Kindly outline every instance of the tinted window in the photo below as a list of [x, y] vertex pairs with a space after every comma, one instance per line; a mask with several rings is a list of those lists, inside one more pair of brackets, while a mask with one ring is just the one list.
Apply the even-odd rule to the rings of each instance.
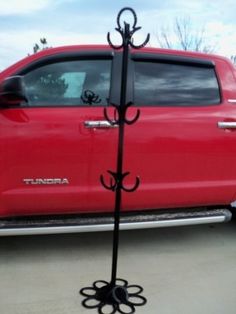
[[213, 68], [190, 65], [149, 62], [135, 62], [135, 80], [134, 84], [135, 102], [136, 105], [149, 105], [166, 106], [170, 105], [180, 106], [203, 105], [216, 104], [220, 103], [220, 98], [218, 82]]
[[43, 66], [28, 73], [24, 76], [26, 91], [30, 106], [62, 106], [66, 105], [70, 106], [85, 105], [106, 105], [109, 94], [110, 82], [111, 60], [83, 60], [79, 61], [74, 61], [60, 62]]

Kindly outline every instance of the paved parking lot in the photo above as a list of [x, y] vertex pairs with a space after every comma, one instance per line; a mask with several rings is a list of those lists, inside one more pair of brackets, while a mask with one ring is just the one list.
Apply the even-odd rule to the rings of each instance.
[[[132, 283], [141, 284], [144, 288], [144, 294], [148, 299], [147, 306], [137, 308], [137, 313], [146, 314], [236, 314], [236, 220], [227, 224], [194, 226], [188, 227], [130, 231], [122, 231], [121, 239], [118, 275]], [[0, 238], [0, 314], [73, 314], [96, 313], [96, 311], [83, 309], [81, 305], [81, 297], [78, 293], [79, 289], [90, 284], [96, 279], [109, 279], [110, 275], [111, 253], [111, 232], [100, 233], [65, 235], [18, 237]]]

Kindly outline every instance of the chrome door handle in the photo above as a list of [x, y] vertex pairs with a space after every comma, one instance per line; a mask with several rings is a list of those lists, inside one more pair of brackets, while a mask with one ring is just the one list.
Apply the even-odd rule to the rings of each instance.
[[218, 128], [223, 129], [236, 129], [236, 122], [220, 122], [222, 121], [218, 122]]
[[119, 126], [116, 124], [112, 124], [109, 122], [105, 120], [100, 120], [102, 121], [86, 121], [84, 122], [84, 126], [87, 128], [115, 128]]

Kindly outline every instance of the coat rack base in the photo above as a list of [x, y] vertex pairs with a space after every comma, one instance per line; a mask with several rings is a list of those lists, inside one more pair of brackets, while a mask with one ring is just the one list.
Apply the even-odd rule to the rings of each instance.
[[82, 305], [86, 308], [91, 309], [97, 309], [99, 314], [113, 314], [117, 313], [126, 314], [130, 314], [135, 313], [135, 307], [146, 305], [147, 299], [140, 294], [144, 291], [142, 287], [138, 285], [129, 285], [127, 280], [122, 279], [116, 279], [115, 283], [102, 280], [95, 281], [91, 287], [86, 287], [80, 290], [80, 294], [86, 298], [82, 301]]

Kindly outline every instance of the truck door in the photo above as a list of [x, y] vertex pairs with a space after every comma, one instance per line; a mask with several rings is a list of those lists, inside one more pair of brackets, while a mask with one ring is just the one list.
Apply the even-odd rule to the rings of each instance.
[[[103, 126], [100, 122], [104, 120], [103, 111], [113, 88], [111, 83], [113, 56], [112, 52], [85, 53], [67, 53], [41, 58], [14, 73], [23, 76], [27, 93], [28, 101], [17, 108], [0, 109], [0, 139], [2, 151], [0, 159], [1, 175], [0, 216], [42, 214], [77, 213], [94, 211], [111, 207], [112, 197], [108, 191], [101, 197], [97, 195], [98, 190], [102, 188], [99, 183], [99, 176], [107, 169], [114, 168], [116, 156], [114, 152], [116, 148], [114, 144], [117, 139], [117, 130], [107, 125]], [[95, 123], [92, 128], [88, 127], [87, 122]]]
[[134, 81], [134, 103], [137, 108], [131, 108], [133, 110], [141, 109], [140, 119], [134, 125], [126, 127], [125, 170], [140, 176], [141, 180], [140, 186], [136, 193], [124, 194], [124, 207], [132, 209], [147, 209], [172, 207], [226, 204], [232, 199], [236, 184], [236, 164], [233, 157], [236, 152], [235, 145], [235, 132], [223, 132], [218, 127], [218, 122], [232, 118], [232, 106], [228, 105], [221, 94], [214, 65], [211, 61], [187, 57], [164, 55], [140, 54], [133, 54], [133, 60], [132, 64]]

